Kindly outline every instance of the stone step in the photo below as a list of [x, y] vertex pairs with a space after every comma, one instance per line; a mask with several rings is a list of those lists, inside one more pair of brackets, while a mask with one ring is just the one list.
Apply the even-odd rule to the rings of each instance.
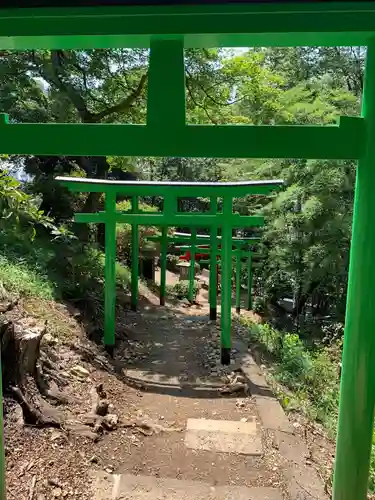
[[282, 492], [276, 488], [262, 487], [220, 486], [212, 486], [206, 483], [176, 479], [160, 478], [149, 476], [136, 476], [128, 474], [114, 475], [109, 475], [100, 472], [95, 475], [93, 484], [95, 493], [94, 500], [234, 500], [283, 500]]
[[200, 450], [228, 453], [232, 453], [248, 455], [259, 456], [263, 454], [261, 434], [255, 417], [251, 417], [246, 422], [240, 421], [200, 419], [188, 419], [185, 437], [185, 445], [189, 448]]

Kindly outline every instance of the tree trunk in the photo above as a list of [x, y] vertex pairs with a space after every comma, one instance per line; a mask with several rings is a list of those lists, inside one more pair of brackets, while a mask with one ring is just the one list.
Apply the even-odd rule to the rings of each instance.
[[[5, 318], [0, 318], [0, 339], [4, 395], [11, 395], [21, 406], [25, 424], [40, 427], [47, 426], [60, 427], [62, 419], [59, 411], [51, 406], [45, 398], [52, 398], [59, 401], [59, 390], [53, 391], [52, 384], [55, 368], [45, 352], [41, 351], [41, 341], [46, 332], [46, 324], [42, 327], [35, 326], [30, 320], [25, 318], [15, 321], [11, 321]], [[46, 376], [43, 370], [50, 371], [50, 377]], [[56, 372], [56, 379], [60, 378]]]

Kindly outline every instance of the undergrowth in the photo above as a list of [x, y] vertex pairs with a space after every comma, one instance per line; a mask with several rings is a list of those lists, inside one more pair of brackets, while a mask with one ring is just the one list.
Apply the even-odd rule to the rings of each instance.
[[[335, 438], [338, 416], [339, 394], [339, 381], [338, 358], [342, 348], [339, 344], [339, 354], [330, 347], [320, 347], [308, 348], [297, 334], [281, 332], [275, 329], [268, 324], [257, 324], [246, 318], [241, 318], [241, 324], [246, 327], [250, 341], [256, 345], [263, 355], [263, 359], [269, 364], [270, 369], [269, 373], [273, 380], [275, 389], [283, 406], [286, 411], [298, 410], [306, 414], [309, 418], [322, 424], [326, 430], [330, 438]], [[369, 488], [370, 492], [375, 492], [375, 431], [374, 429], [369, 482]]]
[[[44, 299], [89, 299], [95, 295], [97, 301], [103, 294], [104, 272], [104, 253], [92, 245], [84, 245], [78, 241], [51, 241], [50, 237], [42, 232], [33, 240], [23, 235], [22, 230], [15, 231], [13, 227], [8, 231], [4, 229], [0, 231], [0, 281], [7, 290], [21, 296], [38, 297]], [[129, 270], [117, 263], [116, 276], [118, 285], [127, 289], [130, 279]]]
[[[167, 291], [170, 295], [174, 296], [178, 299], [181, 300], [190, 298], [189, 297], [189, 280], [182, 280], [172, 285], [167, 286]], [[193, 288], [193, 300], [195, 300], [197, 295], [199, 291], [199, 283], [196, 281], [194, 281]]]
[[297, 409], [304, 412], [311, 418], [323, 424], [332, 438], [334, 435], [337, 423], [339, 390], [339, 371], [336, 363], [331, 357], [327, 348], [323, 347], [308, 348], [297, 334], [286, 333], [278, 331], [267, 324], [256, 324], [244, 318], [240, 321], [247, 327], [250, 340], [256, 343], [266, 358], [272, 361], [272, 368], [271, 375], [278, 384], [281, 402], [287, 410]]

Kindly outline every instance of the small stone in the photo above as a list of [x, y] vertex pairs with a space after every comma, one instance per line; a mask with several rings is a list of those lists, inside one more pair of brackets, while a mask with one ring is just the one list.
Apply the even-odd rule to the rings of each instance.
[[112, 474], [114, 470], [112, 466], [108, 466], [105, 470], [108, 474]]
[[117, 428], [118, 422], [118, 416], [115, 414], [109, 414], [105, 415], [102, 422], [103, 426], [109, 430], [113, 430]]
[[162, 415], [158, 418], [160, 418], [160, 420], [164, 420], [165, 417]]
[[99, 462], [99, 458], [95, 455], [93, 455], [89, 460], [90, 463], [97, 464]]
[[60, 488], [54, 488], [52, 491], [52, 496], [56, 498], [61, 496], [62, 494], [62, 489]]
[[240, 399], [237, 399], [236, 403], [236, 407], [241, 408], [245, 407], [245, 401]]
[[242, 419], [241, 417], [241, 422], [245, 423], [246, 421], [247, 423], [248, 419], [244, 417]]
[[76, 365], [70, 369], [70, 373], [78, 378], [82, 379], [86, 379], [89, 375], [89, 371], [83, 367], [79, 365]]

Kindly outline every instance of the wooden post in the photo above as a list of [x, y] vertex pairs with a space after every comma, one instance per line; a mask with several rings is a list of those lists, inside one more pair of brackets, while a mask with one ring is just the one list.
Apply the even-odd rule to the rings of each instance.
[[235, 251], [236, 258], [236, 262], [235, 282], [236, 294], [236, 313], [240, 315], [241, 303], [241, 257], [242, 253], [240, 248]]
[[222, 237], [221, 260], [221, 363], [224, 365], [230, 365], [231, 336], [231, 314], [232, 292], [231, 280], [232, 274], [232, 227], [230, 223], [233, 209], [233, 199], [229, 196], [223, 196], [223, 214]]
[[[131, 273], [131, 310], [135, 311], [137, 310], [139, 294], [138, 293], [139, 269], [139, 228], [138, 224], [132, 224], [132, 229], [131, 246], [132, 250]], [[132, 212], [137, 213], [139, 208], [138, 203], [138, 197], [133, 195], [132, 200]]]
[[107, 346], [113, 346], [115, 343], [115, 316], [116, 294], [116, 193], [113, 191], [108, 191], [105, 195], [105, 213], [106, 217], [105, 230], [105, 306], [104, 329], [104, 344]]
[[191, 302], [195, 301], [194, 300], [194, 293], [195, 271], [195, 266], [196, 258], [195, 260], [196, 248], [196, 235], [197, 231], [195, 227], [191, 229], [191, 239], [192, 243], [191, 244], [191, 251], [190, 249], [191, 255], [190, 262], [189, 277], [189, 281], [188, 300]]
[[374, 223], [375, 207], [374, 200], [375, 164], [375, 38], [368, 47], [362, 103], [362, 114], [365, 120], [366, 142], [363, 157], [359, 160], [357, 168], [348, 285], [341, 384], [335, 468], [333, 487], [333, 500], [366, 500], [367, 494], [371, 448], [373, 440], [375, 391], [375, 371], [374, 367], [375, 343], [374, 285], [375, 281], [375, 236]]
[[249, 252], [248, 258], [247, 265], [248, 263], [247, 290], [247, 309], [249, 312], [252, 308], [252, 254], [250, 250]]
[[[217, 272], [218, 268], [217, 263], [217, 226], [210, 228], [210, 242], [211, 250], [210, 257], [209, 280], [209, 294], [210, 316], [210, 320], [217, 320], [217, 285], [218, 287], [217, 278]], [[210, 214], [217, 214], [218, 205], [216, 197], [210, 197]]]
[[166, 287], [166, 277], [167, 249], [168, 242], [167, 235], [167, 227], [163, 226], [162, 229], [161, 242], [160, 265], [160, 286], [159, 295], [160, 305], [163, 306], [165, 305]]

